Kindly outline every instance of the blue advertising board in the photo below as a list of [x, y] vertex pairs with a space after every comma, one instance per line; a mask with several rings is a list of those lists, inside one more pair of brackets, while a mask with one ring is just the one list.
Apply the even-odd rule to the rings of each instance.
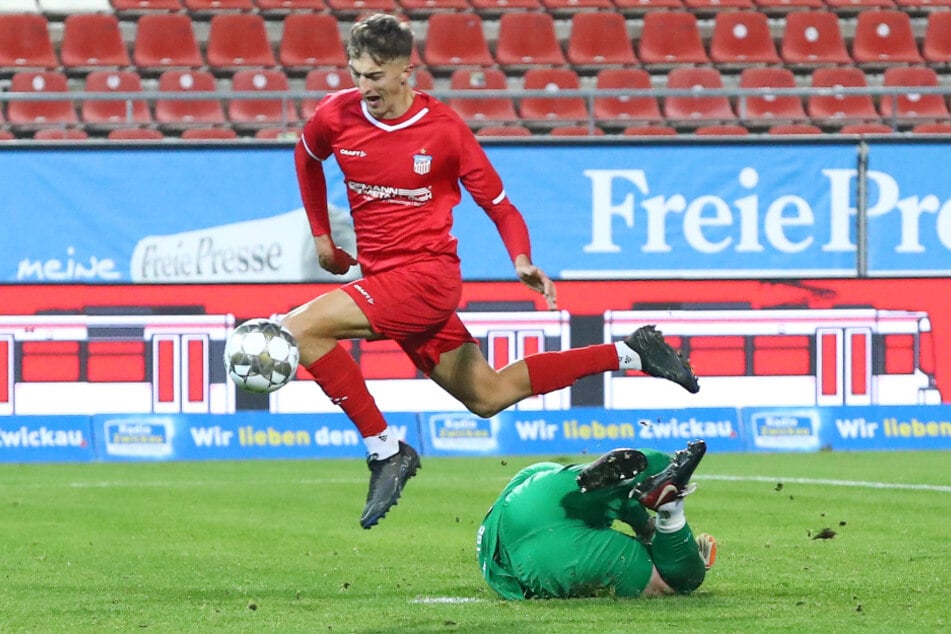
[[[768, 143], [495, 145], [486, 150], [504, 180], [507, 193], [524, 214], [532, 232], [535, 258], [552, 276], [560, 279], [856, 277], [857, 273], [857, 144], [848, 142], [798, 143], [772, 141]], [[17, 148], [0, 150], [0, 212], [7, 221], [0, 239], [0, 282], [40, 283], [51, 282], [212, 283], [325, 281], [332, 278], [317, 268], [307, 220], [302, 209], [290, 146], [190, 148]], [[933, 275], [951, 272], [951, 188], [942, 171], [951, 148], [947, 143], [871, 144], [868, 190], [870, 275]], [[512, 279], [511, 265], [493, 225], [466, 194], [454, 217], [465, 279], [472, 280]], [[355, 248], [340, 171], [332, 160], [325, 163], [333, 228], [342, 247]]]
[[24, 463], [33, 462], [86, 462], [94, 460], [96, 456], [89, 416], [18, 416], [6, 417], [0, 416], [0, 462]]

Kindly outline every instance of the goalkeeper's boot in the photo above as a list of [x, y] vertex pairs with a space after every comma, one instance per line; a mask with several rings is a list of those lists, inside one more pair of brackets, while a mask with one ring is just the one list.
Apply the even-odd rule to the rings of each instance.
[[585, 467], [576, 478], [577, 484], [582, 492], [619, 485], [633, 478], [647, 468], [647, 460], [643, 453], [635, 449], [619, 448], [606, 453]]
[[716, 560], [717, 554], [717, 544], [714, 537], [706, 533], [701, 533], [696, 539], [698, 550], [703, 561], [706, 570], [710, 570], [713, 566]]
[[686, 496], [694, 490], [695, 486], [689, 484], [689, 480], [706, 451], [706, 443], [702, 440], [697, 440], [688, 443], [686, 449], [677, 451], [669, 465], [663, 470], [647, 478], [634, 487], [630, 496], [636, 499], [645, 507], [656, 511], [660, 506]]
[[678, 384], [691, 393], [697, 393], [700, 389], [697, 378], [692, 369], [688, 360], [666, 343], [661, 332], [652, 325], [645, 325], [638, 329], [625, 340], [625, 344], [640, 356], [642, 369], [645, 373], [655, 377], [665, 378]]
[[369, 455], [367, 462], [371, 474], [365, 509], [359, 521], [364, 530], [375, 526], [386, 514], [392, 506], [396, 505], [406, 481], [415, 475], [421, 464], [417, 452], [409, 445], [400, 440], [398, 452], [389, 458], [377, 461], [376, 454]]

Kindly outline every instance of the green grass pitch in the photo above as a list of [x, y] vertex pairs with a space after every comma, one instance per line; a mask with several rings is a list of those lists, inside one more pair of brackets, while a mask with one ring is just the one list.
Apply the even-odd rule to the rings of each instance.
[[[424, 458], [421, 473], [409, 483], [399, 504], [376, 528], [365, 532], [358, 525], [369, 472], [358, 460], [146, 463], [142, 464], [0, 465], [0, 632], [490, 632], [600, 634], [616, 632], [937, 632], [951, 627], [951, 532], [951, 452], [877, 452], [761, 455], [707, 454], [694, 477], [700, 489], [687, 499], [687, 517], [695, 532], [709, 532], [719, 539], [719, 559], [702, 587], [691, 596], [627, 600], [607, 598], [555, 601], [501, 602], [484, 584], [474, 560], [474, 536], [485, 510], [515, 470], [537, 460], [586, 461], [592, 456], [548, 456], [505, 458]], [[816, 539], [823, 528], [836, 532], [832, 538]]]

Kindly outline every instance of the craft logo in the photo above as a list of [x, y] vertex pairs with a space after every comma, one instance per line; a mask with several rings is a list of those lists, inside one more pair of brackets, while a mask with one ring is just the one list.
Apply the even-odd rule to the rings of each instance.
[[774, 412], [760, 412], [752, 414], [750, 419], [753, 433], [754, 445], [760, 449], [812, 451], [818, 450], [820, 445], [819, 430], [819, 422], [817, 413], [806, 411], [778, 411]]
[[103, 425], [106, 455], [131, 458], [151, 458], [155, 459], [170, 458], [173, 452], [174, 423], [170, 420], [153, 418], [127, 418], [106, 420]]
[[467, 452], [492, 452], [498, 449], [497, 429], [498, 425], [496, 419], [483, 419], [472, 415], [457, 413], [459, 414], [436, 414], [429, 417], [429, 427], [431, 443], [433, 448], [439, 450]]

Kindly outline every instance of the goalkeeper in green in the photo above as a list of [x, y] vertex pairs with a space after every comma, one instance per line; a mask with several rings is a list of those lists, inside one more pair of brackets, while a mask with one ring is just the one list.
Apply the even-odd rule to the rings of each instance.
[[[534, 464], [520, 471], [505, 488], [482, 522], [477, 539], [477, 554], [483, 577], [503, 599], [556, 598], [603, 596], [632, 597], [691, 592], [700, 586], [716, 557], [716, 540], [704, 533], [695, 538], [684, 516], [683, 497], [695, 488], [688, 481], [707, 448], [700, 439], [672, 455], [654, 450], [614, 449], [591, 464], [566, 466], [547, 462]], [[635, 533], [633, 537], [611, 527], [616, 519], [629, 525]]]

